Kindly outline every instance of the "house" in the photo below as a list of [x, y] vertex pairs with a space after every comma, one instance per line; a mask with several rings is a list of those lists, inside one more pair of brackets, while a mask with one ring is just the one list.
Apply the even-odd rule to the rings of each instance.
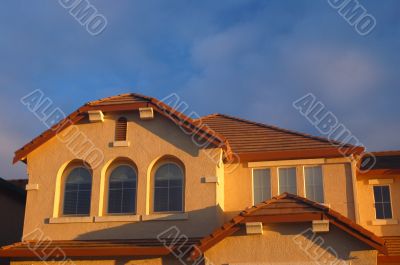
[[[21, 241], [23, 227], [24, 217], [25, 201], [26, 195], [24, 189], [20, 187], [26, 180], [12, 180], [8, 181], [0, 177], [0, 212], [2, 213], [2, 217], [0, 221], [0, 246], [5, 246], [17, 242]], [[3, 261], [0, 257], [0, 265]]]
[[4, 217], [7, 216], [7, 218], [1, 218], [0, 223], [0, 246], [3, 246], [20, 241], [22, 236], [22, 231], [24, 219], [25, 198], [26, 198], [25, 190], [18, 186], [13, 183], [24, 183], [26, 180], [12, 180], [8, 181], [0, 177], [0, 210]]
[[[9, 258], [12, 264], [39, 264], [44, 261], [50, 264], [296, 264], [377, 264], [379, 256], [381, 262], [398, 262], [393, 254], [389, 260], [390, 249], [384, 238], [400, 236], [400, 227], [396, 222], [399, 212], [394, 200], [399, 193], [397, 173], [382, 181], [392, 186], [390, 202], [393, 215], [370, 214], [372, 208], [371, 185], [358, 172], [368, 173], [369, 168], [360, 169], [367, 156], [362, 147], [343, 144], [322, 138], [221, 114], [215, 114], [196, 119], [192, 119], [179, 112], [179, 102], [167, 104], [154, 98], [137, 94], [124, 94], [89, 102], [17, 151], [14, 160], [26, 163], [29, 178], [23, 241], [0, 249], [0, 256]], [[376, 209], [385, 208], [388, 201], [375, 200]], [[382, 178], [373, 175], [372, 182]]]

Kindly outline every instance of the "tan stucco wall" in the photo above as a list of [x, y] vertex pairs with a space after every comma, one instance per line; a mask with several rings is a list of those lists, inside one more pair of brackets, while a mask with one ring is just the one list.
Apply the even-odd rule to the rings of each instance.
[[[359, 204], [360, 210], [360, 224], [377, 235], [380, 236], [400, 236], [400, 181], [397, 176], [380, 176], [376, 176], [364, 177], [358, 177], [357, 181], [358, 197]], [[391, 193], [392, 211], [393, 219], [397, 220], [398, 224], [384, 225], [373, 225], [372, 222], [375, 218], [374, 198], [373, 189], [373, 185], [368, 184], [370, 179], [389, 179], [393, 180], [393, 183], [389, 184]]]
[[[377, 252], [370, 247], [355, 239], [338, 229], [331, 226], [331, 232], [323, 234], [302, 233], [310, 227], [310, 224], [282, 224], [276, 225], [264, 226], [264, 230], [263, 235], [246, 235], [244, 229], [225, 239], [204, 253], [209, 265], [221, 265], [228, 264], [232, 265], [287, 264], [341, 264], [364, 265], [376, 265]], [[331, 263], [327, 261], [336, 262], [350, 262], [348, 263]]]
[[115, 131], [115, 121], [120, 115], [105, 115], [105, 122], [91, 123], [85, 121], [76, 126], [82, 134], [88, 136], [97, 148], [103, 151], [104, 161], [97, 167], [93, 169], [91, 216], [99, 216], [99, 203], [101, 199], [101, 178], [106, 164], [119, 157], [125, 157], [134, 161], [138, 170], [137, 214], [144, 216], [151, 214], [149, 176], [150, 169], [157, 159], [166, 155], [171, 155], [180, 159], [185, 167], [185, 210], [189, 215], [189, 219], [181, 221], [145, 221], [134, 223], [128, 222], [47, 224], [48, 218], [58, 217], [54, 207], [58, 197], [55, 196], [57, 184], [57, 176], [61, 167], [76, 158], [66, 145], [56, 138], [50, 140], [28, 156], [28, 171], [30, 184], [39, 184], [39, 190], [28, 191], [26, 218], [24, 229], [24, 234], [26, 235], [38, 228], [53, 240], [66, 240], [79, 238], [86, 239], [123, 238], [134, 238], [153, 237], [172, 225], [177, 225], [187, 236], [202, 236], [208, 233], [220, 224], [218, 215], [219, 211], [217, 188], [216, 183], [205, 183], [200, 180], [204, 177], [213, 177], [221, 174], [214, 159], [209, 158], [216, 156], [212, 152], [220, 153], [220, 149], [205, 148], [199, 149], [192, 141], [191, 137], [183, 133], [180, 128], [164, 117], [156, 113], [153, 120], [140, 121], [138, 112], [123, 115], [128, 118], [128, 135], [127, 140], [131, 142], [129, 147], [112, 147]]
[[[348, 217], [354, 220], [355, 218], [352, 179], [352, 173], [350, 163], [333, 163], [327, 158], [326, 163], [322, 165], [323, 174], [324, 196], [325, 203], [335, 210]], [[226, 170], [225, 177], [225, 209], [228, 218], [240, 211], [253, 204], [252, 168], [248, 167], [248, 163], [240, 163], [235, 167], [229, 166], [229, 169], [235, 168], [232, 170]], [[303, 166], [297, 164], [296, 168], [297, 174], [297, 187], [298, 195], [305, 197], [304, 179], [303, 172]], [[272, 196], [278, 195], [278, 166], [270, 166], [271, 174]]]

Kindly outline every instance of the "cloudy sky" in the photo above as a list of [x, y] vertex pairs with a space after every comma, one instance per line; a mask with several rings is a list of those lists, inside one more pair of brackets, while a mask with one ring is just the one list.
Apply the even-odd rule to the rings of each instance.
[[136, 92], [160, 98], [176, 92], [195, 111], [202, 115], [216, 112], [225, 113], [314, 134], [319, 132], [292, 107], [292, 102], [308, 93], [312, 93], [370, 150], [400, 149], [399, 69], [400, 57], [400, 0], [358, 1], [376, 20], [376, 26], [368, 36], [362, 36], [324, 0], [167, 0], [127, 0], [111, 1], [89, 0], [107, 20], [107, 26], [100, 35], [93, 36], [56, 0], [25, 1], [19, 0], [3, 0], [0, 9], [0, 102], [3, 112], [0, 118], [0, 176], [7, 178], [25, 178], [25, 164], [10, 165], [14, 151], [47, 128], [20, 102], [21, 97], [36, 89], [41, 89], [53, 102], [68, 114], [87, 101], [127, 92]]

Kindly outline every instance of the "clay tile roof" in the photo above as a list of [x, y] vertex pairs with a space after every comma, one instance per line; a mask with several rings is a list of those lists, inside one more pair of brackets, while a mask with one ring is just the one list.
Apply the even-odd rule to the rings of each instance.
[[[338, 150], [341, 146], [355, 152], [361, 153], [363, 148], [350, 145], [344, 145], [338, 142], [332, 142], [325, 138], [313, 136], [306, 134], [273, 126], [226, 115], [222, 114], [212, 114], [201, 118], [201, 122], [222, 135], [228, 140], [233, 152], [237, 154], [276, 153], [282, 152], [282, 156], [286, 150], [287, 157], [291, 151], [294, 155], [296, 151], [304, 153], [307, 152], [323, 151], [315, 154], [318, 157], [324, 154], [329, 154], [334, 150]], [[335, 155], [338, 155], [336, 151]]]
[[64, 255], [69, 258], [78, 257], [104, 257], [127, 256], [160, 256], [167, 255], [174, 251], [175, 247], [180, 247], [179, 251], [190, 248], [199, 243], [199, 238], [188, 238], [187, 240], [183, 238], [176, 239], [172, 238], [166, 238], [164, 239], [137, 239], [115, 240], [90, 240], [38, 241], [26, 241], [3, 247], [0, 250], [0, 257], [7, 258], [38, 258], [46, 261], [56, 257], [62, 259]]
[[286, 193], [263, 202], [252, 207], [247, 208], [221, 227], [215, 230], [210, 235], [203, 238], [197, 248], [192, 251], [191, 258], [196, 259], [201, 256], [204, 252], [212, 247], [225, 238], [233, 234], [240, 229], [241, 225], [247, 222], [278, 223], [312, 222], [314, 220], [329, 220], [330, 224], [335, 226], [352, 236], [385, 254], [387, 253], [384, 240], [346, 217], [328, 207], [299, 196], [287, 193]]
[[396, 264], [400, 264], [400, 236], [390, 236], [388, 237], [383, 237], [387, 250], [387, 255], [381, 254], [378, 256], [378, 264], [380, 263], [379, 262], [386, 263], [384, 262]]
[[129, 93], [125, 93], [127, 94], [122, 94], [105, 98], [102, 99], [89, 102], [87, 104], [92, 106], [113, 105], [127, 104], [136, 103], [146, 103], [151, 102], [151, 98], [137, 94]]
[[230, 155], [230, 149], [229, 144], [223, 136], [206, 127], [201, 127], [190, 118], [186, 116], [182, 113], [172, 108], [166, 104], [154, 98], [134, 93], [127, 94], [123, 94], [89, 102], [82, 106], [64, 119], [16, 151], [13, 161], [15, 163], [21, 160], [24, 161], [27, 155], [60, 132], [72, 124], [76, 124], [82, 120], [87, 116], [87, 111], [92, 110], [100, 110], [104, 112], [123, 111], [127, 111], [136, 110], [143, 107], [153, 107], [155, 111], [161, 115], [166, 117], [186, 131], [184, 132], [190, 132], [202, 139], [204, 139], [213, 145], [220, 147], [224, 150], [227, 157]]

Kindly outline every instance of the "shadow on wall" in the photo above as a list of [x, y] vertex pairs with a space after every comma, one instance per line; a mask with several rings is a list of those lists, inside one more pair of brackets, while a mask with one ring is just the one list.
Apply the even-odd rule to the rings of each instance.
[[215, 229], [221, 225], [223, 212], [219, 205], [218, 206], [208, 207], [203, 209], [187, 212], [188, 216], [188, 220], [167, 220], [163, 218], [157, 218], [153, 220], [140, 221], [121, 225], [82, 234], [74, 239], [79, 240], [129, 239], [143, 239], [156, 238], [161, 233], [174, 226], [178, 228], [181, 233], [191, 238], [195, 238], [202, 237], [211, 233]]

